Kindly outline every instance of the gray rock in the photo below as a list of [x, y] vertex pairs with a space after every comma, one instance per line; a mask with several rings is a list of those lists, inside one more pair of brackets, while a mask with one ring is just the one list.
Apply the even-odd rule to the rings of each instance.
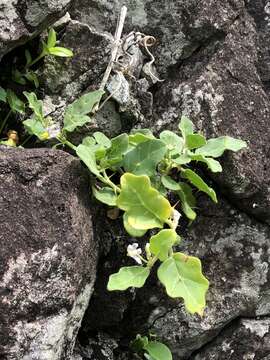
[[242, 13], [230, 26], [220, 38], [215, 37], [192, 56], [177, 67], [171, 69], [172, 81], [166, 83], [156, 95], [155, 115], [158, 120], [157, 124], [161, 127], [168, 127], [170, 123], [175, 129], [181, 114], [189, 115], [196, 125], [197, 129], [201, 131], [208, 137], [215, 137], [223, 135], [228, 135], [246, 140], [248, 144], [248, 149], [235, 154], [229, 153], [224, 156], [222, 160], [224, 172], [214, 178], [224, 193], [240, 208], [262, 221], [270, 222], [270, 175], [268, 163], [269, 151], [269, 129], [268, 122], [270, 111], [270, 104], [268, 95], [265, 91], [265, 86], [261, 79], [261, 75], [257, 68], [257, 64], [260, 53], [258, 49], [256, 30], [253, 20], [244, 8]]
[[57, 360], [70, 358], [80, 324], [92, 292], [97, 258], [97, 246], [93, 238], [87, 177], [78, 160], [60, 151], [40, 149], [25, 150], [17, 149], [1, 149], [0, 176], [0, 241], [1, 245], [0, 266], [0, 359], [17, 360]]
[[270, 297], [269, 268], [269, 246], [270, 232], [269, 228], [232, 209], [225, 201], [220, 201], [219, 205], [212, 205], [203, 199], [199, 204], [200, 214], [198, 218], [190, 228], [179, 249], [187, 254], [196, 256], [201, 259], [204, 272], [210, 281], [210, 287], [207, 299], [207, 307], [203, 318], [188, 315], [181, 304], [174, 301], [169, 303], [159, 302], [158, 306], [154, 308], [148, 319], [152, 331], [169, 345], [173, 351], [176, 359], [187, 359], [194, 350], [199, 349], [213, 338], [229, 323], [241, 316], [254, 317], [260, 315], [268, 315], [270, 311], [269, 301]]
[[81, 23], [77, 21], [70, 21], [61, 40], [61, 46], [69, 48], [73, 50], [74, 54], [72, 58], [66, 59], [51, 57], [46, 58], [42, 76], [46, 93], [51, 95], [55, 94], [60, 95], [68, 102], [75, 100], [78, 96], [90, 86], [98, 86], [102, 75], [106, 68], [110, 54], [112, 41], [112, 37], [107, 34], [98, 32], [86, 24]]
[[209, 344], [198, 354], [190, 359], [199, 360], [237, 360], [241, 359], [248, 360], [253, 360], [260, 359], [269, 360], [270, 356], [270, 322], [269, 317], [265, 319], [241, 319], [237, 321], [220, 334], [217, 339]]
[[15, 47], [24, 43], [31, 38], [54, 23], [58, 19], [64, 15], [71, 1], [72, 0], [32, 0], [28, 1], [12, 0], [13, 1], [5, 0], [0, 0], [0, 6], [1, 10], [0, 17], [0, 58], [9, 51]]

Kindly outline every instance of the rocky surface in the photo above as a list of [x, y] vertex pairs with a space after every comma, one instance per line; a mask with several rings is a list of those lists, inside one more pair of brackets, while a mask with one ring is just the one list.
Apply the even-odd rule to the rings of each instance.
[[229, 359], [234, 360], [242, 359], [249, 360], [249, 359], [256, 360], [262, 359], [267, 360], [269, 359], [270, 349], [270, 319], [242, 319], [235, 322], [223, 332], [219, 336], [214, 342], [207, 346], [197, 355], [191, 358], [194, 360], [225, 360]]
[[87, 177], [78, 160], [60, 151], [46, 150], [17, 150], [1, 148], [0, 160], [0, 241], [1, 245], [0, 264], [0, 359], [13, 360], [25, 359], [52, 360], [69, 359], [71, 354], [79, 327], [93, 289], [97, 256], [97, 245], [92, 235], [91, 215], [88, 197]]
[[[61, 44], [72, 49], [76, 55], [71, 59], [47, 58], [42, 69], [44, 73], [41, 83], [49, 113], [61, 120], [65, 105], [81, 94], [97, 87], [108, 62], [112, 38], [121, 6], [125, 3], [129, 9], [124, 29], [125, 35], [132, 31], [139, 31], [156, 37], [158, 43], [152, 48], [158, 75], [164, 81], [153, 83], [143, 71], [143, 66], [149, 59], [143, 48], [137, 49], [134, 56], [136, 68], [126, 73], [120, 91], [114, 93], [118, 81], [115, 73], [105, 90], [114, 95], [89, 126], [74, 136], [78, 142], [88, 132], [100, 130], [111, 136], [134, 127], [151, 127], [156, 131], [166, 128], [176, 129], [181, 114], [187, 114], [207, 137], [230, 135], [248, 141], [248, 149], [235, 154], [225, 154], [222, 159], [223, 173], [215, 177], [200, 168], [205, 178], [212, 176], [213, 185], [219, 194], [220, 204], [214, 206], [203, 197], [199, 199], [198, 219], [188, 228], [180, 249], [200, 257], [211, 285], [208, 297], [208, 306], [202, 319], [187, 315], [180, 302], [169, 301], [154, 276], [150, 278], [145, 289], [114, 294], [106, 292], [106, 284], [109, 274], [128, 262], [125, 254], [127, 243], [132, 240], [122, 231], [120, 222], [108, 220], [105, 211], [95, 206], [94, 238], [102, 245], [102, 255], [99, 262], [97, 283], [83, 322], [73, 360], [112, 360], [133, 359], [128, 352], [128, 342], [138, 333], [153, 332], [172, 348], [175, 360], [194, 359], [269, 359], [270, 280], [269, 275], [270, 174], [269, 165], [270, 67], [269, 49], [270, 3], [266, 0], [200, 0], [162, 1], [144, 0], [126, 1], [74, 0], [70, 9], [70, 20], [60, 33]], [[0, 43], [0, 50], [14, 47], [18, 39]], [[39, 29], [38, 21], [31, 20], [35, 30]], [[185, 232], [184, 220], [179, 232]], [[31, 10], [31, 17], [38, 13]], [[58, 193], [51, 190], [54, 198]], [[15, 1], [6, 6], [13, 7]], [[15, 34], [21, 39], [20, 31]], [[67, 2], [62, 2], [63, 9]]]
[[15, 47], [24, 43], [28, 40], [36, 35], [40, 32], [48, 27], [61, 17], [66, 11], [72, 0], [32, 0], [28, 1], [24, 0], [0, 0], [0, 59], [6, 53]]

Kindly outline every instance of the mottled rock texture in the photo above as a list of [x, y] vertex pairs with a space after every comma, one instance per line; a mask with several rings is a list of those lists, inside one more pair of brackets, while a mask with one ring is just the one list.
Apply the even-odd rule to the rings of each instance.
[[[188, 229], [184, 219], [179, 230], [184, 235], [180, 249], [201, 258], [204, 270], [211, 283], [205, 315], [202, 319], [187, 314], [181, 302], [169, 300], [154, 275], [148, 280], [146, 288], [136, 291], [108, 293], [105, 288], [108, 276], [122, 265], [133, 264], [125, 256], [127, 243], [135, 241], [122, 232], [121, 222], [108, 220], [105, 210], [95, 206], [95, 237], [102, 247], [95, 290], [81, 328], [75, 359], [130, 360], [134, 357], [128, 353], [129, 340], [139, 333], [155, 332], [159, 338], [172, 348], [175, 360], [200, 359], [260, 359], [269, 360], [270, 279], [269, 275], [270, 213], [269, 129], [270, 105], [270, 58], [269, 54], [270, 2], [266, 0], [164, 0], [74, 0], [70, 11], [71, 21], [60, 34], [62, 44], [75, 50], [73, 59], [46, 58], [42, 83], [45, 98], [53, 107], [51, 115], [61, 118], [64, 106], [82, 93], [97, 87], [108, 61], [111, 42], [120, 8], [125, 3], [129, 9], [123, 33], [139, 31], [156, 37], [158, 41], [153, 50], [158, 74], [164, 81], [152, 85], [140, 70], [143, 62], [147, 61], [147, 54], [141, 49], [135, 79], [126, 76], [129, 86], [130, 104], [123, 110], [120, 104], [112, 98], [82, 134], [99, 129], [110, 135], [129, 130], [132, 126], [153, 128], [156, 132], [166, 128], [176, 129], [181, 114], [186, 114], [207, 137], [230, 135], [248, 141], [248, 149], [237, 153], [226, 153], [222, 158], [223, 173], [218, 176], [207, 173], [206, 168], [200, 168], [202, 176], [210, 181], [218, 193], [219, 205], [214, 205], [198, 194], [198, 218]], [[52, 190], [53, 198], [57, 198], [57, 193]]]
[[222, 333], [219, 336], [215, 341], [208, 346], [208, 345], [197, 355], [191, 358], [194, 360], [225, 360], [229, 359], [234, 360], [242, 359], [249, 360], [249, 359], [256, 360], [262, 359], [267, 360], [269, 359], [270, 349], [270, 319], [242, 319], [236, 321]]
[[[241, 332], [241, 317], [265, 316], [267, 320], [270, 313], [269, 304], [270, 289], [269, 272], [270, 175], [268, 161], [270, 152], [268, 123], [270, 114], [269, 85], [270, 74], [269, 43], [269, 2], [265, 0], [257, 1], [230, 0], [210, 1], [123, 1], [75, 0], [71, 10], [71, 17], [92, 27], [99, 32], [114, 31], [117, 15], [124, 2], [128, 8], [128, 16], [124, 33], [134, 30], [153, 35], [159, 40], [154, 50], [158, 72], [164, 80], [150, 89], [152, 100], [147, 110], [153, 115], [149, 123], [155, 131], [166, 128], [176, 129], [180, 114], [187, 114], [194, 122], [197, 128], [209, 138], [227, 134], [248, 141], [248, 149], [235, 154], [227, 153], [222, 158], [223, 173], [219, 176], [213, 176], [201, 168], [204, 178], [212, 176], [213, 184], [219, 195], [220, 205], [216, 207], [202, 197], [199, 202], [199, 219], [188, 229], [181, 249], [201, 258], [205, 271], [212, 284], [208, 296], [208, 305], [203, 320], [187, 315], [181, 304], [167, 300], [162, 289], [157, 290], [155, 277], [149, 280], [146, 290], [140, 290], [124, 303], [121, 293], [113, 299], [119, 306], [113, 305], [111, 295], [107, 295], [101, 281], [89, 307], [101, 304], [108, 316], [100, 316], [102, 330], [123, 339], [128, 333], [131, 337], [139, 332], [150, 328], [173, 349], [175, 359], [188, 359], [200, 354], [200, 349], [210, 342], [209, 349], [214, 353], [215, 345], [218, 353], [218, 345], [220, 331], [237, 324], [237, 331]], [[85, 326], [92, 324], [91, 332], [98, 331], [99, 315], [85, 317]], [[101, 280], [110, 274], [112, 258], [106, 256], [102, 273]], [[141, 109], [143, 116], [137, 126], [145, 127], [149, 125], [145, 110]], [[265, 343], [252, 332], [249, 336], [251, 344]], [[232, 347], [241, 359], [248, 354], [238, 349], [236, 340]], [[254, 348], [255, 358], [261, 356]], [[114, 307], [121, 311], [113, 312]], [[212, 342], [215, 337], [217, 342]]]
[[62, 16], [71, 2], [71, 0], [29, 0], [31, 1], [23, 0], [0, 0], [0, 58], [6, 53], [15, 47], [26, 42], [30, 38], [36, 35], [44, 29], [45, 29], [52, 24]]
[[97, 247], [92, 235], [92, 226], [88, 192], [87, 177], [78, 160], [60, 151], [38, 149], [34, 150], [0, 149], [0, 242], [1, 246], [0, 263], [0, 358], [4, 360], [58, 360], [70, 358], [79, 327], [93, 288], [97, 255]]

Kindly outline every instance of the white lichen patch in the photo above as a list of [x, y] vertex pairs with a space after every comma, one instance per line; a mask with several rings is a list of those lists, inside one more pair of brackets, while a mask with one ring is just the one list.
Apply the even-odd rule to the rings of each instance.
[[258, 320], [260, 321], [252, 320], [243, 320], [242, 322], [245, 328], [249, 330], [252, 334], [253, 333], [261, 338], [265, 336], [264, 335], [269, 333], [270, 329], [270, 324], [268, 320]]
[[14, 358], [24, 360], [60, 360], [70, 355], [73, 349], [76, 338], [77, 332], [81, 323], [84, 313], [87, 307], [93, 288], [93, 281], [84, 288], [75, 300], [72, 310], [68, 312], [65, 308], [61, 309], [58, 314], [47, 317], [40, 317], [30, 322], [25, 320], [19, 321], [15, 324], [13, 330], [15, 334], [15, 342], [13, 346], [9, 351]]

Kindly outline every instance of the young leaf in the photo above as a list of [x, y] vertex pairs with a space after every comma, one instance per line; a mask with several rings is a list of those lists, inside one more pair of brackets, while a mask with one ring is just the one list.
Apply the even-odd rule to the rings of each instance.
[[191, 158], [188, 154], [181, 154], [181, 155], [177, 157], [172, 159], [174, 163], [176, 163], [178, 165], [183, 165], [191, 162], [192, 159]]
[[83, 161], [90, 171], [91, 172], [98, 177], [100, 176], [99, 170], [98, 170], [95, 157], [95, 152], [94, 154], [88, 146], [81, 144], [76, 148], [76, 153], [79, 158]]
[[49, 31], [47, 42], [47, 47], [49, 48], [53, 48], [56, 44], [56, 33], [54, 29], [52, 27]]
[[123, 217], [123, 221], [124, 227], [128, 234], [132, 236], [133, 237], [141, 237], [147, 232], [147, 228], [146, 230], [138, 229], [133, 228], [128, 222], [128, 218], [126, 213], [124, 213]]
[[100, 100], [104, 93], [104, 90], [98, 90], [86, 94], [82, 96], [67, 107], [64, 118], [64, 126], [63, 130], [70, 132], [74, 131], [78, 126], [82, 126], [90, 121], [90, 117], [86, 115], [92, 111], [94, 107]]
[[141, 230], [146, 230], [157, 227], [162, 228], [164, 223], [171, 217], [172, 209], [168, 200], [164, 197], [155, 189], [151, 185], [149, 177], [144, 175], [138, 176], [128, 173], [123, 174], [121, 177], [121, 192], [117, 200], [117, 206], [122, 210], [126, 211], [127, 221], [133, 228]]
[[230, 150], [235, 152], [240, 150], [243, 148], [247, 147], [247, 143], [245, 141], [237, 139], [227, 136], [222, 136], [217, 138], [208, 140], [206, 145], [200, 148], [195, 151], [195, 154], [201, 154], [199, 155], [214, 157], [214, 158], [219, 157], [223, 154], [225, 150]]
[[155, 341], [149, 341], [148, 344], [145, 345], [144, 348], [148, 353], [151, 357], [151, 359], [156, 360], [172, 360], [172, 356], [171, 352], [167, 346], [166, 346], [162, 343]]
[[180, 121], [179, 128], [181, 132], [184, 139], [186, 139], [187, 136], [191, 134], [193, 134], [194, 130], [194, 126], [190, 119], [185, 116], [182, 116]]
[[189, 169], [183, 169], [182, 172], [183, 176], [187, 179], [196, 187], [201, 191], [207, 194], [213, 201], [217, 203], [217, 199], [215, 191], [205, 183], [201, 177], [193, 171]]
[[125, 290], [130, 287], [134, 287], [139, 288], [143, 286], [146, 280], [150, 273], [150, 272], [149, 268], [140, 266], [132, 266], [128, 267], [123, 267], [118, 271], [120, 272], [110, 275], [109, 281], [107, 285], [107, 289], [110, 291], [121, 290]]
[[96, 142], [94, 138], [90, 136], [88, 136], [84, 138], [82, 142], [82, 144], [91, 148], [96, 145]]
[[73, 52], [69, 49], [62, 47], [49, 47], [48, 50], [49, 54], [60, 57], [71, 57], [73, 56]]
[[132, 133], [129, 135], [129, 144], [136, 146], [137, 145], [143, 142], [145, 142], [149, 140], [154, 139], [154, 138], [153, 134], [149, 131], [149, 133], [144, 133], [140, 132]]
[[181, 206], [182, 210], [187, 217], [189, 219], [193, 221], [196, 217], [196, 214], [194, 210], [193, 211], [193, 207], [195, 207], [196, 201], [192, 193], [192, 191], [191, 187], [187, 184], [183, 183], [179, 183], [180, 188], [177, 192], [178, 195], [181, 201]]
[[150, 238], [150, 249], [151, 253], [158, 257], [159, 261], [165, 261], [168, 257], [169, 252], [174, 244], [176, 243], [177, 239], [177, 235], [175, 231], [170, 229], [164, 229], [159, 232], [159, 233], [155, 235]]
[[166, 146], [163, 142], [159, 140], [153, 139], [139, 144], [132, 150], [125, 154], [123, 161], [124, 168], [126, 172], [130, 172], [137, 175], [146, 175], [151, 176], [155, 174], [157, 164], [162, 160], [167, 150]]
[[95, 139], [97, 143], [97, 144], [101, 145], [105, 148], [110, 148], [111, 146], [111, 141], [107, 136], [100, 132], [95, 132], [93, 135], [93, 136]]
[[205, 137], [199, 134], [188, 134], [186, 138], [186, 145], [189, 150], [190, 150], [194, 149], [199, 148], [206, 144], [206, 140]]
[[121, 162], [124, 154], [127, 151], [128, 147], [128, 135], [124, 133], [112, 139], [111, 140], [111, 146], [107, 151], [106, 158], [107, 156], [107, 162], [111, 165], [115, 165], [120, 162]]
[[117, 197], [115, 193], [111, 188], [107, 187], [101, 188], [103, 189], [98, 190], [94, 187], [92, 187], [92, 191], [95, 198], [101, 202], [110, 206], [116, 206], [116, 201]]
[[161, 140], [166, 144], [167, 148], [173, 156], [175, 154], [180, 154], [183, 148], [184, 142], [182, 138], [177, 135], [173, 132], [168, 130], [164, 130], [166, 131], [161, 132], [160, 137]]
[[6, 98], [9, 105], [12, 111], [17, 112], [23, 114], [24, 114], [25, 110], [25, 105], [17, 96], [12, 90], [8, 89], [7, 90], [6, 94], [7, 94]]
[[180, 186], [177, 182], [167, 175], [163, 175], [161, 179], [162, 183], [167, 189], [175, 191], [180, 190]]
[[203, 276], [201, 268], [201, 263], [199, 259], [194, 257], [188, 256], [182, 253], [176, 253], [161, 264], [158, 270], [158, 277], [162, 284], [166, 287], [166, 291], [170, 297], [175, 298], [180, 297], [184, 299], [185, 306], [188, 311], [193, 314], [195, 313], [202, 314], [206, 304], [205, 296], [209, 286], [208, 280]]
[[222, 167], [218, 161], [214, 159], [205, 157], [205, 156], [198, 154], [190, 154], [191, 159], [195, 161], [199, 161], [205, 163], [209, 169], [213, 172], [222, 172]]
[[29, 106], [33, 111], [37, 118], [39, 118], [41, 122], [44, 118], [43, 111], [43, 102], [40, 100], [38, 100], [36, 94], [33, 92], [30, 93], [25, 91], [23, 93], [26, 98], [27, 98], [29, 105]]
[[29, 135], [34, 135], [38, 137], [39, 139], [43, 141], [48, 139], [49, 138], [49, 134], [47, 130], [43, 125], [39, 117], [34, 116], [33, 118], [23, 121], [23, 124], [25, 128]]
[[6, 100], [7, 94], [5, 90], [0, 86], [0, 101], [5, 102], [6, 102]]

